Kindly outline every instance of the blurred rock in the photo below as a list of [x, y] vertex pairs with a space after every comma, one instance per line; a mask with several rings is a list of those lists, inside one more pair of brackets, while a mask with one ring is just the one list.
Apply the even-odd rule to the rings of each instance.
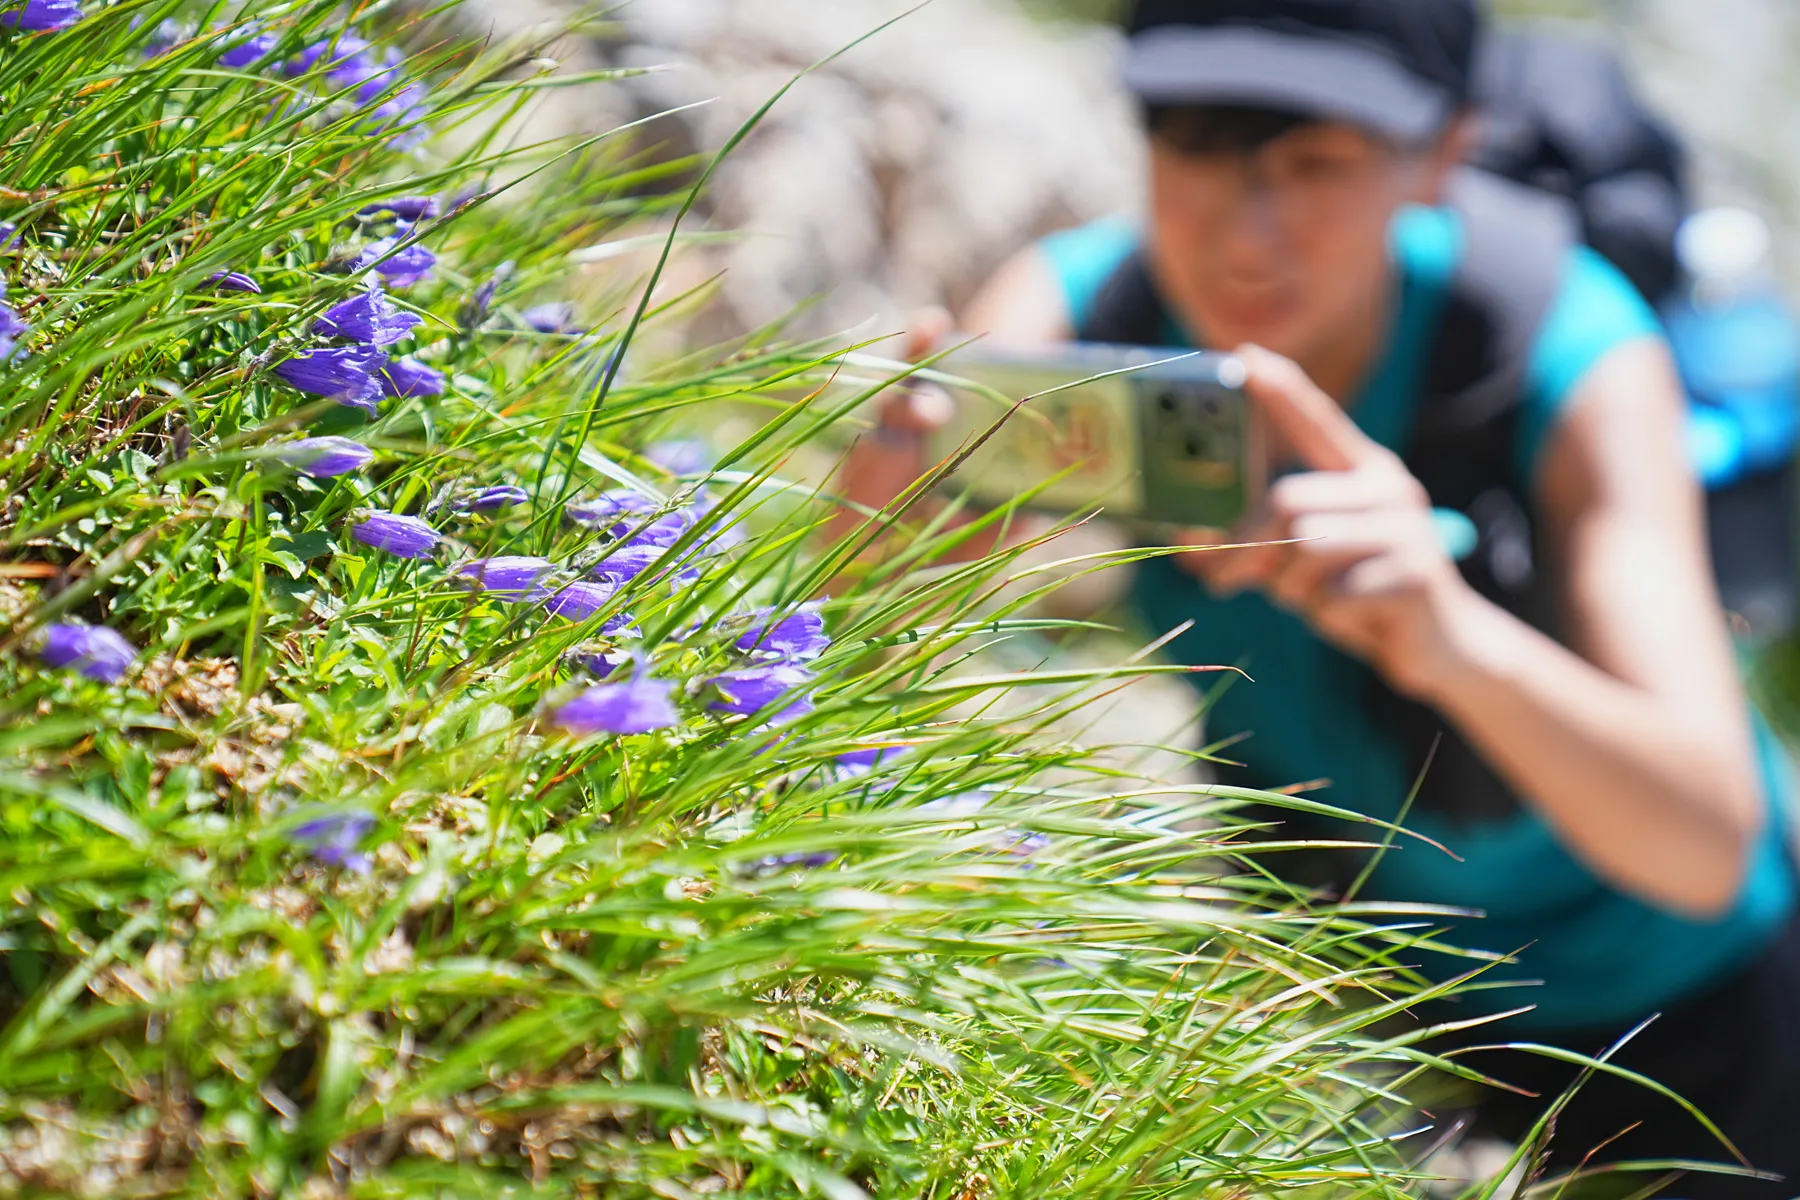
[[[697, 333], [722, 336], [773, 321], [814, 300], [794, 327], [802, 332], [891, 331], [912, 308], [937, 302], [956, 309], [1005, 257], [1050, 230], [1136, 205], [1139, 149], [1130, 105], [1111, 84], [1117, 35], [1098, 27], [1033, 20], [1006, 0], [940, 0], [911, 13], [892, 0], [656, 0], [618, 8], [609, 35], [569, 40], [555, 55], [571, 71], [606, 65], [670, 68], [619, 82], [548, 91], [531, 124], [534, 137], [598, 131], [680, 105], [703, 105], [651, 124], [639, 140], [668, 157], [718, 145], [800, 71], [894, 21], [799, 82], [724, 165], [707, 195], [705, 218], [712, 228], [744, 231], [744, 239], [692, 253], [682, 278], [701, 278], [723, 269], [718, 304]], [[579, 7], [571, 0], [472, 0], [462, 16], [502, 38], [566, 18]]]

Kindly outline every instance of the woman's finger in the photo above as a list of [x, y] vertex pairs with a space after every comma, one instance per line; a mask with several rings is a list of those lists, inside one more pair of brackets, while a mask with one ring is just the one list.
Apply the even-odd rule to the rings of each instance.
[[1261, 412], [1306, 466], [1318, 471], [1347, 471], [1389, 453], [1363, 433], [1341, 407], [1315, 384], [1296, 363], [1260, 347], [1249, 345], [1235, 351], [1247, 368], [1246, 392], [1256, 401]]

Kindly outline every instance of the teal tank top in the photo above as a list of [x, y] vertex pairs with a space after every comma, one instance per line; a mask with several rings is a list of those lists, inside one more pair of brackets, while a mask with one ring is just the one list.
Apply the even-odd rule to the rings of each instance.
[[[1533, 1003], [1535, 1010], [1511, 1022], [1516, 1029], [1562, 1030], [1622, 1025], [1722, 981], [1756, 955], [1788, 918], [1795, 902], [1794, 872], [1786, 849], [1787, 800], [1795, 787], [1784, 751], [1758, 718], [1757, 745], [1770, 815], [1739, 902], [1719, 920], [1695, 921], [1656, 908], [1607, 886], [1564, 849], [1546, 822], [1528, 809], [1501, 820], [1474, 822], [1415, 811], [1406, 826], [1454, 851], [1456, 858], [1410, 838], [1400, 838], [1374, 869], [1364, 896], [1479, 911], [1479, 920], [1447, 919], [1446, 941], [1469, 948], [1518, 956], [1485, 978], [1526, 985], [1473, 991], [1462, 1003], [1472, 1011], [1499, 1011]], [[1328, 779], [1317, 799], [1383, 819], [1395, 817], [1411, 787], [1404, 749], [1361, 703], [1370, 685], [1370, 669], [1315, 637], [1301, 621], [1253, 594], [1218, 601], [1166, 559], [1141, 566], [1133, 594], [1138, 611], [1155, 633], [1193, 623], [1166, 651], [1182, 663], [1241, 666], [1250, 677], [1209, 693], [1208, 737], [1247, 735], [1228, 751], [1251, 779], [1270, 786]], [[1530, 496], [1543, 444], [1584, 374], [1612, 349], [1635, 339], [1662, 336], [1655, 314], [1619, 272], [1590, 248], [1571, 250], [1560, 292], [1533, 346], [1514, 457], [1522, 495]], [[1437, 321], [1462, 255], [1460, 218], [1448, 210], [1413, 208], [1396, 219], [1390, 241], [1401, 292], [1389, 344], [1350, 410], [1360, 427], [1380, 444], [1398, 450], [1420, 398]], [[1083, 324], [1103, 284], [1139, 243], [1139, 230], [1128, 221], [1108, 220], [1047, 237], [1039, 246], [1060, 281], [1074, 326]], [[1471, 969], [1467, 959], [1425, 963], [1441, 974]], [[1171, 345], [1193, 345], [1186, 330], [1169, 329]]]

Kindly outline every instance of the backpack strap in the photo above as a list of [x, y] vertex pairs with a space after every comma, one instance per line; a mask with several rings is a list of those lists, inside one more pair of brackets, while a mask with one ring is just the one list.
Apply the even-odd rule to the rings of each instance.
[[1533, 346], [1561, 288], [1568, 253], [1580, 240], [1574, 208], [1564, 199], [1475, 170], [1463, 169], [1451, 176], [1448, 203], [1462, 218], [1464, 249], [1448, 294], [1427, 368], [1421, 420], [1453, 427], [1480, 428], [1517, 404], [1523, 395]]

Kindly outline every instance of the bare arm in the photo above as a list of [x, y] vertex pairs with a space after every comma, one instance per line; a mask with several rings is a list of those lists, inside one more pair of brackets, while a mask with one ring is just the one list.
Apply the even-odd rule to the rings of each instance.
[[1666, 351], [1648, 340], [1621, 347], [1589, 372], [1546, 450], [1539, 497], [1564, 585], [1569, 649], [1494, 612], [1477, 621], [1458, 666], [1437, 684], [1438, 704], [1541, 811], [1571, 850], [1624, 888], [1690, 914], [1718, 913], [1736, 900], [1763, 816], [1747, 714], [1710, 571], [1700, 497], [1682, 447], [1682, 400]]
[[1218, 591], [1257, 587], [1302, 616], [1323, 636], [1369, 662], [1395, 686], [1445, 714], [1555, 830], [1564, 845], [1612, 884], [1669, 910], [1705, 916], [1727, 910], [1739, 894], [1763, 816], [1747, 719], [1707, 561], [1699, 498], [1682, 449], [1682, 401], [1664, 348], [1647, 340], [1615, 349], [1585, 377], [1547, 448], [1539, 497], [1566, 589], [1572, 645], [1566, 647], [1476, 594], [1461, 578], [1433, 530], [1425, 491], [1393, 453], [1374, 443], [1292, 363], [1251, 347], [1244, 350], [1253, 396], [1312, 472], [1283, 478], [1270, 491], [1271, 514], [1243, 540], [1306, 539], [1289, 546], [1198, 552], [1190, 565]]

